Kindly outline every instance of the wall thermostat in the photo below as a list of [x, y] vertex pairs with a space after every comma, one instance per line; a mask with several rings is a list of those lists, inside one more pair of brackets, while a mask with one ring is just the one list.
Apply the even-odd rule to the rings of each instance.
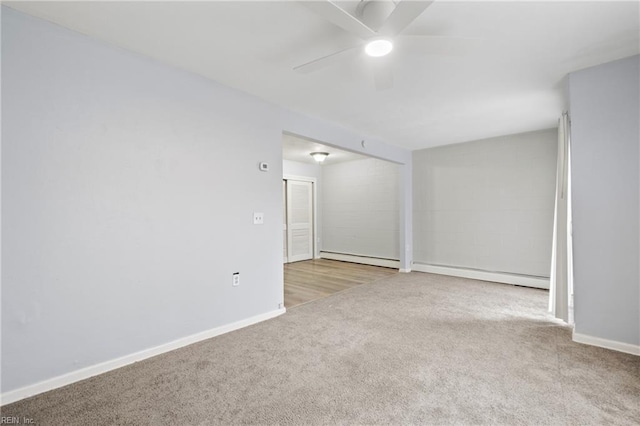
[[260, 172], [261, 171], [267, 172], [269, 169], [268, 163], [264, 162], [260, 162], [259, 165]]

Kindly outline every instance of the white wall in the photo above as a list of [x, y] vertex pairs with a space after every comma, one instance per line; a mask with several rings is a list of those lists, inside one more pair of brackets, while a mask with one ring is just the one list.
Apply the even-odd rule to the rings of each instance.
[[399, 241], [399, 165], [389, 162], [371, 158], [332, 164], [323, 164], [323, 193], [321, 206], [323, 217], [322, 250], [335, 253], [392, 259], [399, 259], [400, 252]]
[[[2, 393], [10, 391], [199, 332], [277, 310], [282, 300], [282, 166], [281, 141], [283, 129], [352, 150], [364, 137], [331, 124], [282, 109], [235, 90], [3, 7], [2, 12], [2, 327]], [[409, 152], [372, 140], [369, 151], [385, 159], [411, 158]], [[252, 212], [265, 212], [265, 225], [253, 226]], [[273, 168], [268, 174], [257, 170], [259, 161], [269, 162]], [[241, 286], [231, 287], [231, 273], [241, 272]]]
[[[278, 109], [234, 90], [89, 39], [5, 8], [2, 18], [3, 115], [2, 144], [3, 252], [2, 257], [2, 388], [3, 392], [181, 337], [274, 310], [283, 301], [281, 258], [281, 132]], [[264, 211], [266, 225], [252, 225], [252, 211]], [[256, 164], [265, 160], [276, 166], [271, 173], [261, 173]], [[231, 287], [231, 273], [240, 271], [242, 286]]]
[[550, 129], [422, 150], [413, 152], [414, 198], [414, 262], [418, 263], [477, 269], [489, 271], [548, 277], [550, 272], [557, 143], [557, 129]]
[[575, 333], [640, 346], [640, 225], [640, 179], [639, 170], [640, 112], [639, 55], [573, 73], [569, 76], [572, 159]]
[[313, 178], [320, 180], [322, 173], [322, 167], [318, 164], [312, 164], [295, 161], [287, 160], [283, 160], [283, 175], [288, 175], [301, 176]]

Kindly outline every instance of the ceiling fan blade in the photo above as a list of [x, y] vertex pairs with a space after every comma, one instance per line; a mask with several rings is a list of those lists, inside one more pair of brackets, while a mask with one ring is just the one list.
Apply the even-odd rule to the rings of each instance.
[[301, 3], [330, 22], [347, 31], [364, 39], [370, 38], [376, 35], [376, 32], [333, 2], [329, 0], [325, 0], [323, 1], [301, 1]]
[[386, 90], [392, 88], [394, 84], [393, 73], [391, 65], [388, 61], [380, 60], [383, 58], [373, 58], [372, 64], [374, 80], [375, 87], [377, 91], [381, 91]]
[[387, 37], [393, 37], [401, 32], [433, 3], [433, 0], [401, 0], [381, 27], [379, 31], [380, 34]]
[[292, 70], [302, 73], [310, 73], [331, 65], [341, 60], [358, 55], [361, 51], [359, 45], [351, 47], [345, 49], [331, 54], [297, 66]]

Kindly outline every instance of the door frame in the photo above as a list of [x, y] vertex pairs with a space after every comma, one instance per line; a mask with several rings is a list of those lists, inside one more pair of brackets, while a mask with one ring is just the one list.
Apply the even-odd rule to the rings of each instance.
[[315, 177], [299, 176], [295, 175], [283, 174], [282, 179], [287, 180], [310, 182], [312, 183], [312, 221], [313, 235], [312, 239], [313, 243], [313, 250], [312, 248], [313, 259], [320, 259], [317, 239], [318, 241], [317, 224], [318, 223], [317, 216], [317, 180]]

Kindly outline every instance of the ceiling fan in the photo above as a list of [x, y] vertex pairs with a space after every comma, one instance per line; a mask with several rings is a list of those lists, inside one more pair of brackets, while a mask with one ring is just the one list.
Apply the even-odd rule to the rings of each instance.
[[381, 58], [392, 51], [394, 42], [402, 31], [432, 4], [434, 0], [360, 0], [355, 12], [355, 16], [340, 7], [336, 2], [329, 0], [323, 1], [302, 1], [303, 4], [333, 24], [361, 38], [363, 41], [359, 44], [294, 67], [295, 71], [306, 73], [312, 72], [330, 65], [336, 62], [361, 53], [363, 48], [365, 53], [376, 60], [372, 61], [375, 86], [377, 90], [384, 90], [393, 87], [393, 75], [390, 62]]

